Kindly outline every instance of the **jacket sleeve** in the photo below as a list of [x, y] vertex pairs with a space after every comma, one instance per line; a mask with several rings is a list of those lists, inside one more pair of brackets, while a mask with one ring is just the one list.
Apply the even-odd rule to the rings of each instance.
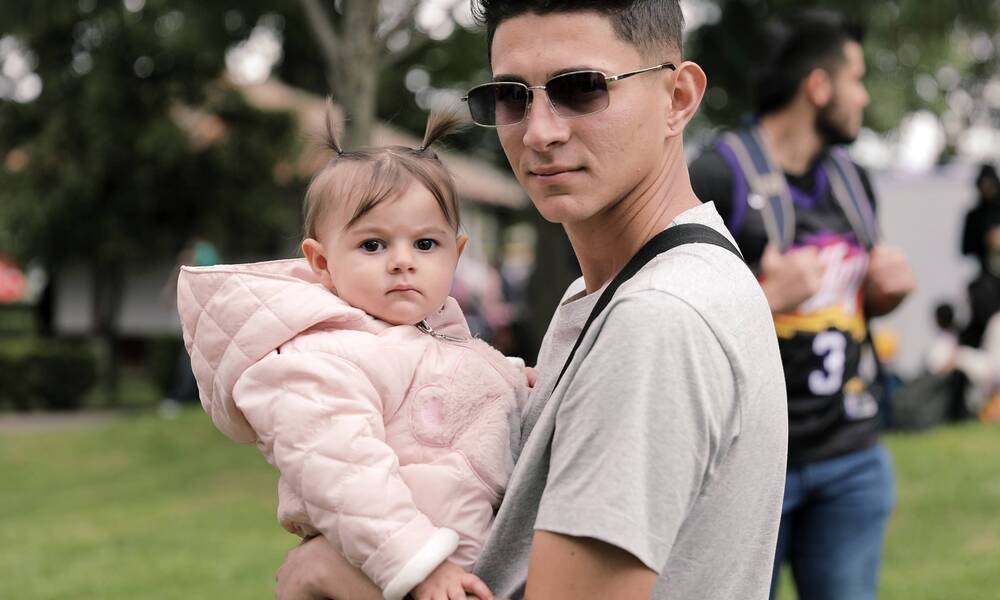
[[260, 438], [260, 445], [291, 488], [302, 497], [312, 524], [379, 586], [387, 600], [399, 600], [456, 550], [459, 536], [452, 530], [435, 526], [414, 504], [411, 492], [399, 474], [398, 457], [385, 441], [382, 401], [367, 377], [353, 364], [332, 354], [272, 354], [250, 367], [235, 385], [234, 400]]

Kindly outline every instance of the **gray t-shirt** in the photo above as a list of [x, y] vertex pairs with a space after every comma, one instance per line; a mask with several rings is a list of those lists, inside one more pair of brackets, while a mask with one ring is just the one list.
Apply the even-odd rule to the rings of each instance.
[[[557, 391], [551, 388], [601, 291], [585, 295], [581, 280], [571, 285], [545, 336], [537, 364], [540, 376], [524, 417], [524, 444], [500, 510], [475, 571], [498, 597], [522, 598], [534, 529], [598, 539], [626, 550], [659, 575], [652, 599], [717, 600], [762, 600], [768, 596], [783, 493], [787, 439], [784, 378], [770, 311], [758, 283], [740, 259], [725, 249], [709, 244], [687, 244], [659, 256], [623, 285], [591, 327]], [[685, 211], [673, 222], [707, 224], [731, 239], [712, 203]]]

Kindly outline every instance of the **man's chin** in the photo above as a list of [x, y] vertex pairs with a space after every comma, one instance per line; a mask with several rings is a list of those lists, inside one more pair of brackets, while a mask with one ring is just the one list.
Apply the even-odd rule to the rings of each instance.
[[841, 120], [837, 118], [835, 111], [823, 111], [817, 117], [815, 123], [816, 130], [827, 146], [844, 145], [852, 144], [859, 137], [861, 126], [853, 127], [849, 125], [843, 124]]
[[565, 195], [555, 196], [547, 195], [537, 201], [532, 197], [533, 203], [541, 216], [550, 223], [567, 225], [580, 219], [571, 209], [571, 204]]
[[846, 145], [852, 144], [858, 137], [859, 132], [855, 131], [849, 131], [843, 128], [826, 127], [820, 126], [819, 133], [827, 146]]

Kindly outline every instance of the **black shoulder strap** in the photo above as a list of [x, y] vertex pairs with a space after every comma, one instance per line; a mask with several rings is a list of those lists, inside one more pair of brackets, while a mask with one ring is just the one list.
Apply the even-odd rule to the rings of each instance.
[[603, 291], [582, 329], [553, 387], [553, 391], [557, 388], [591, 325], [612, 299], [617, 289], [634, 275], [651, 260], [660, 254], [682, 245], [693, 243], [706, 243], [725, 248], [743, 260], [741, 253], [725, 236], [710, 227], [701, 224], [689, 223], [669, 227], [652, 238], [639, 250]]

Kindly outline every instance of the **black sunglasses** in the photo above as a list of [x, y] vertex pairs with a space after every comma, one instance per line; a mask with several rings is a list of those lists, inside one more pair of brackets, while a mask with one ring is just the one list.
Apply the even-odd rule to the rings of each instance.
[[518, 82], [494, 82], [473, 87], [462, 100], [467, 102], [472, 120], [478, 125], [492, 127], [517, 124], [525, 119], [531, 106], [534, 90], [545, 90], [550, 106], [555, 113], [563, 118], [575, 118], [603, 111], [609, 106], [608, 83], [644, 73], [666, 69], [675, 70], [673, 63], [663, 63], [654, 66], [610, 76], [598, 71], [578, 71], [561, 74], [550, 79], [543, 85], [531, 86]]

